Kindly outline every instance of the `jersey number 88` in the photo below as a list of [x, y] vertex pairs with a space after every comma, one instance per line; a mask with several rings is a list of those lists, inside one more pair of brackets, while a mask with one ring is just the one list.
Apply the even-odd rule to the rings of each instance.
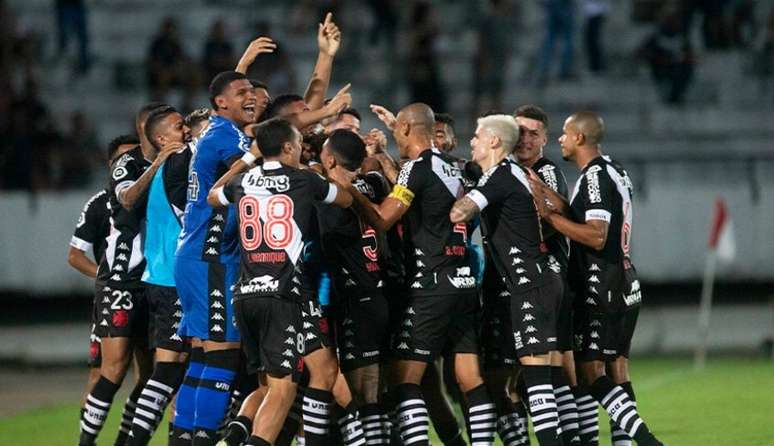
[[260, 217], [260, 201], [252, 196], [244, 196], [239, 203], [240, 229], [240, 237], [245, 250], [252, 251], [259, 247], [264, 241], [269, 248], [277, 250], [286, 248], [291, 242], [293, 235], [293, 226], [291, 220], [293, 216], [294, 205], [292, 199], [285, 194], [271, 196], [266, 200], [264, 222], [263, 226]]

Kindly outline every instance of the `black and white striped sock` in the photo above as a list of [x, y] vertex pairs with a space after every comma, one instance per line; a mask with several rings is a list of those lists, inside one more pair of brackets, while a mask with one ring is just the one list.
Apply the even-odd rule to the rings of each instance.
[[556, 367], [552, 366], [551, 369], [553, 387], [556, 400], [559, 419], [559, 430], [563, 445], [568, 446], [578, 446], [580, 442], [579, 431], [578, 409], [573, 395], [566, 378], [563, 367]]
[[528, 412], [523, 400], [518, 401], [514, 402], [514, 407], [515, 411], [519, 418], [520, 424], [519, 431], [521, 444], [528, 446], [530, 445], [529, 428], [529, 421]]
[[517, 414], [515, 411], [499, 417], [497, 421], [497, 431], [504, 446], [522, 446], [528, 444], [528, 436], [525, 440], [524, 436], [526, 435], [527, 431], [518, 413]]
[[397, 386], [395, 390], [398, 401], [397, 414], [397, 427], [404, 445], [429, 445], [429, 418], [425, 402], [423, 398], [420, 386], [415, 384], [405, 383]]
[[595, 399], [603, 406], [608, 413], [610, 417], [628, 436], [636, 441], [638, 446], [648, 446], [661, 444], [652, 434], [637, 412], [636, 406], [625, 390], [620, 386], [616, 386], [610, 378], [606, 376], [602, 376], [593, 383], [590, 390]]
[[307, 388], [303, 397], [303, 419], [305, 439], [308, 446], [324, 446], [329, 435], [329, 431], [332, 395], [331, 392], [312, 388]]
[[586, 388], [582, 387], [574, 387], [573, 392], [578, 409], [579, 419], [579, 431], [581, 442], [581, 446], [598, 446], [598, 435], [599, 431], [598, 420], [598, 404], [588, 392]]
[[490, 397], [484, 383], [465, 393], [468, 404], [468, 414], [469, 434], [472, 446], [485, 446], [493, 444], [496, 430], [497, 420], [497, 415], [495, 406]]
[[146, 382], [138, 382], [133, 389], [126, 402], [123, 410], [118, 434], [113, 446], [125, 446], [129, 437], [138, 401]]
[[382, 412], [379, 404], [366, 404], [360, 408], [359, 415], [363, 428], [367, 446], [389, 445], [389, 430], [385, 428], [382, 418]]
[[115, 394], [121, 385], [113, 383], [101, 375], [92, 390], [87, 396], [84, 409], [81, 414], [79, 446], [92, 446], [104, 424]]
[[530, 412], [535, 433], [541, 446], [561, 446], [557, 433], [558, 424], [558, 412], [552, 384], [550, 366], [540, 366], [528, 365], [523, 367], [522, 373], [527, 389]]
[[129, 446], [145, 446], [148, 442], [163, 418], [164, 412], [172, 397], [181, 384], [185, 370], [185, 364], [174, 362], [158, 362], [155, 367], [153, 374], [144, 386], [138, 399], [133, 418], [129, 437], [125, 443]]
[[349, 412], [345, 412], [345, 415], [339, 418], [338, 423], [342, 441], [345, 446], [365, 446], [366, 441], [363, 424], [356, 414]]
[[[617, 424], [610, 420], [611, 438], [612, 446], [632, 446], [632, 440]], [[619, 385], [626, 391], [635, 407], [637, 406], [636, 399], [631, 382], [625, 382]]]

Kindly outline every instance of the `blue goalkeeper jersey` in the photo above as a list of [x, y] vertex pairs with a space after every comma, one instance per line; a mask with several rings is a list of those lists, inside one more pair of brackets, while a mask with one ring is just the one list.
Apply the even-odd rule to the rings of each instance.
[[207, 204], [207, 194], [214, 184], [228, 169], [232, 160], [249, 151], [251, 141], [235, 123], [219, 115], [213, 115], [210, 119], [210, 126], [199, 139], [189, 170], [187, 201], [183, 221], [183, 228], [181, 232], [176, 256], [219, 263], [239, 263], [239, 242], [237, 236], [237, 227], [236, 216], [233, 205], [215, 210]]

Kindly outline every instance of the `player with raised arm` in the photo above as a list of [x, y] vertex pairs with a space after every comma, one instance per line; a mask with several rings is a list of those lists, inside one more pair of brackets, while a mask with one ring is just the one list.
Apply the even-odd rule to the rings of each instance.
[[[69, 244], [68, 257], [68, 262], [72, 267], [88, 277], [96, 280], [98, 266], [104, 254], [106, 246], [106, 238], [109, 234], [110, 228], [110, 213], [107, 190], [103, 189], [92, 196], [84, 205]], [[86, 388], [81, 401], [82, 412], [85, 405], [85, 399], [99, 378], [101, 362], [101, 340], [96, 333], [98, 297], [101, 297], [101, 291], [103, 284], [95, 280], [95, 295], [92, 312], [89, 348], [89, 374]], [[140, 142], [135, 135], [121, 135], [110, 142], [108, 146], [108, 159], [110, 164], [119, 156], [135, 147]], [[92, 260], [86, 255], [90, 251], [92, 255]]]
[[[559, 265], [547, 258], [540, 222], [526, 172], [511, 156], [519, 140], [519, 127], [514, 118], [507, 115], [491, 115], [478, 119], [478, 125], [471, 141], [473, 161], [480, 165], [484, 173], [475, 188], [455, 203], [450, 213], [450, 220], [455, 223], [469, 221], [481, 212], [482, 217], [482, 229], [490, 257], [510, 293], [499, 317], [503, 320], [502, 330], [508, 330], [513, 338], [508, 348], [518, 356], [527, 390], [535, 433], [541, 446], [561, 444], [557, 433], [558, 421], [557, 406], [551, 382], [550, 354], [556, 350], [557, 319], [562, 292]], [[510, 412], [510, 400], [503, 380], [497, 387], [496, 403], [501, 416]], [[484, 296], [490, 299], [498, 296]]]
[[173, 440], [189, 441], [193, 437], [199, 445], [214, 444], [217, 440], [215, 434], [229, 406], [231, 390], [239, 365], [239, 332], [234, 322], [232, 306], [232, 286], [238, 276], [238, 242], [236, 236], [236, 213], [231, 208], [213, 209], [206, 204], [206, 193], [231, 164], [249, 149], [250, 139], [242, 132], [243, 127], [254, 122], [256, 101], [254, 89], [248, 79], [241, 73], [226, 71], [215, 76], [209, 87], [211, 104], [214, 110], [207, 130], [201, 135], [192, 158], [188, 179], [187, 202], [176, 257], [174, 278], [184, 315], [179, 334], [193, 338], [192, 342], [202, 341], [203, 352], [192, 348], [187, 375], [178, 394], [174, 424]]
[[187, 144], [191, 137], [189, 128], [185, 125], [183, 116], [170, 106], [162, 106], [152, 111], [148, 116], [145, 127], [146, 138], [157, 148], [168, 147], [173, 144], [180, 144], [180, 149], [170, 155], [157, 171], [149, 187], [146, 211], [146, 228], [144, 248], [146, 264], [142, 279], [145, 286], [151, 332], [150, 344], [155, 350], [155, 364], [153, 372], [144, 387], [138, 401], [138, 406], [127, 442], [127, 446], [143, 446], [147, 444], [162, 418], [165, 409], [181, 383], [185, 369], [187, 343], [177, 333], [182, 318], [182, 310], [175, 286], [174, 275], [174, 264], [176, 247], [182, 225], [181, 220], [186, 201], [187, 182], [191, 151]]
[[[295, 397], [296, 387], [294, 376], [300, 366], [305, 342], [301, 318], [301, 307], [316, 284], [310, 284], [304, 270], [303, 252], [316, 201], [347, 208], [351, 202], [350, 195], [313, 172], [299, 170], [301, 135], [287, 120], [275, 119], [261, 124], [255, 129], [256, 139], [264, 158], [262, 166], [237, 175], [238, 169], [231, 169], [209, 193], [208, 202], [216, 208], [233, 203], [238, 207], [241, 261], [240, 276], [235, 286], [235, 316], [244, 336], [243, 346], [248, 356], [248, 369], [264, 373], [263, 379], [269, 390], [260, 407], [253, 423], [252, 435], [246, 444], [252, 446], [274, 444]], [[305, 397], [305, 410], [320, 415], [306, 422], [307, 444], [315, 444], [314, 429], [327, 428], [325, 414], [327, 403], [309, 397], [315, 393], [309, 388]]]
[[[141, 137], [141, 144], [123, 154], [112, 164], [108, 191], [111, 213], [111, 230], [107, 240], [107, 247], [98, 271], [98, 280], [104, 283], [99, 299], [97, 334], [102, 338], [102, 360], [99, 379], [88, 396], [84, 413], [81, 418], [81, 433], [79, 445], [93, 445], [103, 425], [115, 395], [124, 379], [135, 347], [144, 344], [147, 339], [147, 304], [143, 285], [140, 280], [145, 264], [142, 248], [143, 244], [143, 230], [148, 186], [156, 172], [170, 154], [180, 146], [176, 145], [165, 147], [160, 151]], [[124, 445], [144, 381], [140, 380], [130, 396], [116, 443]], [[150, 104], [141, 109], [136, 118], [137, 132], [143, 132], [147, 116], [159, 104]], [[144, 369], [140, 375], [146, 376]]]
[[[544, 229], [544, 237], [549, 256], [561, 266], [561, 271], [564, 293], [558, 318], [557, 349], [561, 354], [552, 356], [551, 363], [552, 382], [559, 410], [560, 432], [563, 441], [568, 445], [577, 444], [580, 440], [578, 411], [576, 400], [582, 398], [584, 392], [578, 389], [573, 351], [573, 332], [572, 328], [574, 297], [567, 282], [567, 273], [569, 257], [569, 243], [565, 236], [546, 225]], [[520, 140], [514, 154], [520, 165], [532, 169], [541, 179], [546, 184], [563, 197], [568, 197], [568, 189], [564, 173], [556, 164], [544, 155], [544, 149], [548, 140], [548, 116], [540, 107], [533, 105], [525, 105], [516, 109], [514, 116], [520, 128]], [[590, 424], [595, 422], [597, 414], [592, 418], [587, 415], [585, 439], [595, 436], [594, 428]]]
[[640, 284], [631, 260], [632, 202], [633, 188], [628, 174], [619, 163], [601, 153], [601, 144], [605, 131], [603, 119], [594, 112], [578, 112], [566, 119], [559, 141], [564, 159], [573, 161], [582, 170], [569, 204], [533, 174], [531, 180], [541, 215], [553, 227], [571, 240], [570, 270], [569, 283], [578, 297], [584, 301], [581, 323], [575, 330], [580, 339], [580, 348], [577, 353], [581, 369], [581, 375], [591, 394], [605, 409], [614, 423], [639, 445], [661, 445], [638, 414], [635, 397], [628, 370], [628, 356], [641, 301]]
[[428, 364], [446, 347], [454, 357], [456, 378], [467, 399], [471, 438], [478, 444], [493, 444], [496, 413], [480, 374], [478, 357], [477, 320], [480, 311], [475, 281], [466, 247], [468, 228], [465, 223], [452, 224], [447, 217], [455, 201], [464, 194], [461, 172], [450, 159], [433, 146], [434, 113], [426, 104], [414, 103], [402, 109], [395, 118], [381, 107], [371, 107], [393, 132], [401, 156], [410, 159], [402, 168], [392, 192], [381, 205], [375, 206], [363, 195], [353, 191], [358, 210], [377, 231], [385, 231], [404, 217], [404, 239], [407, 257], [406, 263], [410, 294], [399, 334], [395, 340], [397, 386], [394, 390], [398, 401], [398, 426], [404, 444], [429, 445], [427, 408], [419, 385]]

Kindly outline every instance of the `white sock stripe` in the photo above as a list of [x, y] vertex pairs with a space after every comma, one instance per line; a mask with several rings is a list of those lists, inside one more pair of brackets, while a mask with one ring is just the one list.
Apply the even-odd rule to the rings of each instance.
[[165, 400], [169, 398], [169, 393], [160, 393], [150, 389], [146, 388], [142, 392], [140, 397], [138, 400], [138, 405], [144, 399], [148, 400], [149, 399], [154, 401], [157, 400]]
[[470, 424], [474, 424], [475, 422], [487, 420], [495, 421], [497, 416], [493, 413], [489, 413], [487, 414], [477, 415], [469, 417], [469, 422]]
[[568, 413], [577, 414], [577, 409], [575, 405], [573, 404], [567, 404], [561, 405], [557, 404], [558, 411]]
[[632, 441], [627, 439], [618, 439], [620, 440], [615, 440], [612, 442], [612, 446], [632, 446]]
[[556, 401], [564, 403], [565, 402], [570, 402], [573, 406], [577, 405], [574, 398], [571, 394], [567, 394], [563, 395], [555, 394]]
[[[170, 394], [174, 392], [174, 388], [171, 387], [161, 382], [154, 380], [148, 380], [145, 388], [147, 389], [148, 385], [156, 388], [166, 393], [166, 394]], [[234, 392], [235, 395], [239, 393], [236, 389]]]
[[569, 423], [565, 424], [565, 430], [569, 431], [573, 430], [577, 430], [580, 427], [578, 423]]
[[308, 425], [306, 424], [313, 425], [326, 426], [329, 424], [329, 420], [323, 418], [319, 418], [305, 413], [303, 416], [304, 425]]
[[404, 418], [408, 416], [415, 418], [420, 418], [427, 419], [427, 411], [426, 407], [418, 407], [411, 409], [403, 410], [399, 413], [399, 417]]
[[538, 392], [544, 392], [553, 394], [554, 389], [552, 385], [548, 384], [544, 384], [542, 385], [537, 385], [528, 387], [528, 393], [530, 394]]
[[429, 428], [427, 424], [416, 426], [408, 428], [401, 429], [400, 434], [401, 437], [409, 437], [413, 435], [418, 433], [423, 434], [427, 434]]
[[[482, 432], [474, 432], [474, 429], [471, 428], [470, 436], [474, 439], [479, 438], [486, 438], [493, 437], [495, 432], [491, 430]], [[493, 430], [494, 426], [494, 425], [490, 426]]]
[[424, 400], [420, 399], [409, 399], [399, 403], [398, 408], [399, 410], [403, 408], [404, 407], [411, 405], [419, 405], [424, 406], [426, 405]]
[[546, 422], [542, 423], [533, 423], [533, 427], [535, 432], [551, 429], [552, 430], [556, 430], [558, 426], [558, 423], [554, 422]]
[[581, 428], [580, 433], [585, 435], [586, 434], [594, 432], [598, 432], [598, 426], [595, 425], [595, 426], [587, 428], [582, 429]]
[[618, 399], [622, 394], [628, 396], [624, 390], [624, 389], [619, 386], [615, 386], [602, 400], [601, 403], [603, 406], [607, 406], [607, 404], [610, 400], [614, 399]]
[[476, 412], [485, 411], [491, 411], [495, 409], [495, 405], [492, 403], [486, 403], [488, 404], [483, 404], [469, 407], [469, 408], [468, 412], [471, 414]]
[[109, 409], [109, 408], [104, 409], [96, 407], [93, 406], [87, 403], [86, 406], [86, 413], [92, 412], [97, 414], [100, 415], [106, 415]]
[[537, 414], [533, 414], [532, 418], [533, 424], [536, 424], [541, 422], [545, 420], [556, 420], [557, 424], [558, 423], [558, 419], [556, 418], [556, 414], [552, 412], [546, 412], [548, 413]]
[[152, 413], [139, 408], [138, 407], [135, 411], [135, 417], [132, 419], [136, 419], [136, 415], [140, 415], [144, 417], [152, 420], [156, 418], [159, 414]]
[[82, 421], [80, 424], [81, 429], [92, 435], [97, 435], [99, 431], [94, 429], [86, 423]]
[[310, 433], [320, 435], [327, 435], [330, 431], [326, 428], [322, 428], [307, 424], [304, 424], [304, 428], [303, 426], [304, 431]]
[[640, 426], [643, 424], [643, 421], [638, 417], [636, 421], [634, 422], [632, 426], [627, 432], [628, 433], [630, 437], [634, 438], [635, 435]]
[[94, 397], [90, 394], [86, 397], [88, 402], [101, 408], [109, 408], [111, 405], [111, 403], [102, 401]]
[[[163, 411], [163, 407], [150, 400], [141, 399], [138, 403], [139, 403], [139, 407], [135, 409], [135, 414], [138, 409], [139, 411], [141, 407], [143, 407], [157, 413], [159, 413]], [[166, 406], [166, 403], [163, 405]]]
[[147, 431], [150, 432], [154, 430], [154, 427], [153, 427], [149, 424], [141, 419], [135, 417], [133, 421], [133, 425], [136, 425], [141, 427]]
[[620, 417], [620, 421], [616, 423], [624, 430], [626, 430], [626, 428], [629, 424], [631, 420], [639, 418], [635, 408], [630, 406], [630, 410], [622, 416]]
[[429, 439], [428, 435], [421, 435], [404, 440], [404, 444], [406, 445], [415, 443], [421, 441], [428, 441]]

